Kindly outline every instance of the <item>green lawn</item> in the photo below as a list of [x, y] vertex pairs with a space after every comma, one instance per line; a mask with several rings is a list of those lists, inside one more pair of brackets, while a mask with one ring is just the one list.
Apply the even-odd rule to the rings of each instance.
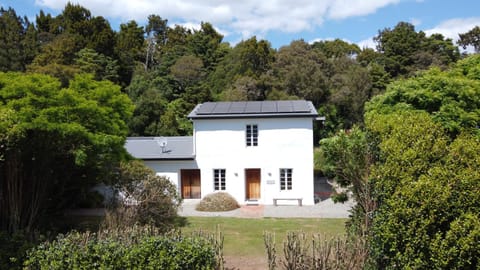
[[265, 252], [263, 240], [263, 231], [275, 232], [277, 246], [280, 246], [284, 239], [287, 231], [303, 231], [309, 234], [320, 234], [331, 237], [345, 234], [345, 225], [346, 219], [330, 219], [274, 218], [253, 219], [239, 218], [213, 217], [187, 217], [188, 226], [182, 228], [183, 232], [187, 233], [200, 230], [215, 232], [217, 225], [224, 234], [224, 254], [227, 256], [244, 256], [251, 257], [264, 256]]

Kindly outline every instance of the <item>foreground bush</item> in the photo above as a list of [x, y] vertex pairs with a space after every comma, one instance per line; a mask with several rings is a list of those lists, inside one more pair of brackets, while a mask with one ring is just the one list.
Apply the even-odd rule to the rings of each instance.
[[13, 234], [9, 233], [6, 231], [0, 231], [0, 269], [7, 269], [12, 270], [21, 269], [22, 263], [25, 258], [26, 253], [29, 249], [33, 248], [35, 244], [29, 239], [25, 233], [21, 232], [17, 232]]
[[304, 270], [308, 269], [323, 270], [333, 270], [342, 269], [357, 270], [364, 269], [368, 255], [368, 250], [366, 240], [360, 237], [351, 237], [327, 239], [317, 234], [308, 239], [304, 232], [289, 232], [283, 242], [283, 256], [277, 256], [275, 237], [273, 233], [264, 232], [264, 242], [266, 250], [269, 270], [279, 269], [292, 270]]
[[230, 194], [223, 192], [217, 192], [208, 195], [203, 198], [197, 206], [195, 210], [202, 211], [216, 212], [225, 211], [230, 211], [236, 209], [240, 207], [238, 203]]
[[118, 173], [117, 185], [115, 187], [118, 193], [124, 196], [117, 198], [108, 210], [105, 221], [103, 225], [108, 229], [117, 228], [128, 228], [137, 224], [142, 225], [154, 226], [162, 229], [166, 232], [180, 225], [181, 219], [176, 212], [183, 201], [176, 187], [168, 178], [156, 175], [154, 171], [144, 165], [141, 161], [135, 160], [121, 163]]
[[45, 242], [28, 253], [27, 258], [24, 264], [25, 269], [214, 269], [217, 264], [215, 247], [211, 240], [206, 237], [199, 236], [185, 237], [178, 234], [166, 236], [162, 236], [159, 231], [151, 228], [135, 228], [130, 230], [118, 231], [107, 231], [96, 233], [85, 233], [73, 232], [64, 236], [60, 235], [52, 242]]

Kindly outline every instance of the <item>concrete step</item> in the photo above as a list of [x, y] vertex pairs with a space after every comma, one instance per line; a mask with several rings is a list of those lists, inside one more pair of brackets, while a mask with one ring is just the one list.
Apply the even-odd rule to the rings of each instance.
[[259, 201], [257, 200], [256, 200], [250, 199], [252, 200], [247, 200], [245, 201], [245, 205], [259, 205]]

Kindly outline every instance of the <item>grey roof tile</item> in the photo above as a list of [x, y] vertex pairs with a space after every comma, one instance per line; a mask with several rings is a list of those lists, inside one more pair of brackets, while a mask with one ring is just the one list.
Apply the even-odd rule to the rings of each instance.
[[179, 136], [175, 137], [128, 137], [125, 146], [126, 150], [135, 158], [147, 160], [147, 159], [160, 160], [172, 160], [193, 159], [195, 158], [193, 146], [193, 137], [189, 136]]

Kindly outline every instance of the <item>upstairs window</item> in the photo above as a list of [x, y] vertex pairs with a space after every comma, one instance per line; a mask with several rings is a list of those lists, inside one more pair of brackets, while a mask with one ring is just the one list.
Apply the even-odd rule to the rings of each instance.
[[224, 169], [214, 169], [214, 190], [217, 191], [226, 190], [226, 170]]
[[258, 146], [258, 126], [255, 124], [248, 124], [250, 125], [246, 125], [246, 146]]
[[292, 190], [292, 169], [280, 169], [280, 190]]

